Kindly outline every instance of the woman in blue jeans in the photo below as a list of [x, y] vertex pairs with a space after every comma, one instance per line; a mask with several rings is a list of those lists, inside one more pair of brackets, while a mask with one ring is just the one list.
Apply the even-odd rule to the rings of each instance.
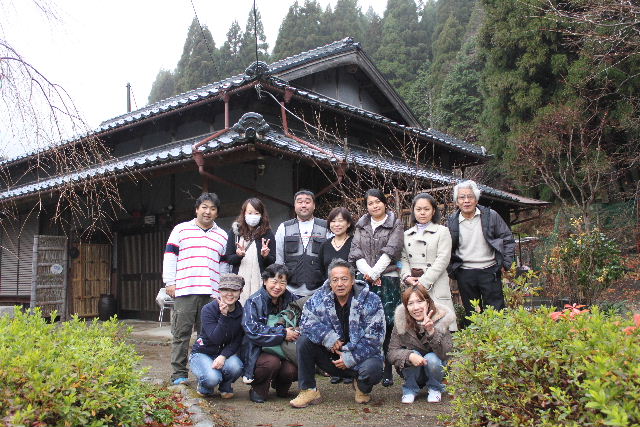
[[190, 359], [190, 368], [198, 380], [197, 392], [203, 396], [211, 396], [217, 385], [222, 399], [228, 399], [233, 397], [232, 383], [240, 377], [243, 369], [243, 363], [236, 354], [241, 344], [244, 334], [241, 323], [244, 310], [238, 300], [244, 285], [244, 279], [240, 276], [233, 274], [223, 274], [220, 279], [219, 290], [219, 296], [203, 307], [201, 315], [202, 323], [200, 334], [193, 347]]
[[404, 379], [402, 403], [409, 404], [413, 403], [421, 388], [426, 386], [428, 390], [427, 401], [433, 403], [440, 402], [444, 387], [442, 383], [445, 364], [452, 346], [451, 334], [449, 328], [450, 324], [455, 321], [455, 314], [445, 306], [434, 303], [425, 287], [421, 283], [406, 289], [402, 295], [402, 304], [395, 309], [394, 324], [387, 355], [388, 361], [394, 365]]

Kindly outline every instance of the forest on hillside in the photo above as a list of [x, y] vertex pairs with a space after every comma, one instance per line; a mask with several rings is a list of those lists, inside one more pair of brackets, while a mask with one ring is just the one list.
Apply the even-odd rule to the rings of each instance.
[[269, 63], [347, 37], [358, 42], [424, 125], [485, 146], [496, 158], [489, 168], [491, 177], [509, 187], [517, 187], [534, 196], [579, 206], [590, 205], [604, 194], [619, 194], [623, 197], [637, 191], [640, 134], [640, 5], [619, 0], [389, 0], [382, 17], [370, 9], [364, 12], [356, 0], [338, 0], [335, 5], [324, 8], [315, 0], [295, 1], [289, 9], [272, 48], [266, 39], [259, 11], [248, 10], [244, 29], [235, 21], [230, 25], [225, 43], [217, 47], [209, 30], [194, 19], [187, 32], [183, 53], [174, 70], [160, 70], [149, 95], [149, 103], [243, 72], [256, 58], [256, 26], [258, 58]]

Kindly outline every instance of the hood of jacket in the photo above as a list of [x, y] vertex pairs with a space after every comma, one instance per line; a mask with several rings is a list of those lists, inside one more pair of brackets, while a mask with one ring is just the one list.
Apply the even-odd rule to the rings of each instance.
[[[432, 318], [434, 320], [435, 328], [443, 332], [449, 330], [449, 326], [456, 320], [455, 314], [445, 306], [437, 303], [435, 303], [436, 311]], [[407, 331], [406, 317], [408, 314], [403, 304], [401, 304], [396, 307], [394, 319], [394, 324], [399, 335], [404, 335]]]

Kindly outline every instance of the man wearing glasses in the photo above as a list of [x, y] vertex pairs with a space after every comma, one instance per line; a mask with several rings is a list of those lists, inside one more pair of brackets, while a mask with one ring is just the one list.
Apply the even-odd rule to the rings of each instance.
[[[448, 219], [448, 227], [452, 237], [452, 254], [448, 270], [450, 277], [456, 279], [466, 314], [470, 315], [473, 309], [471, 301], [475, 299], [480, 300], [482, 309], [489, 304], [499, 310], [505, 307], [501, 281], [501, 272], [510, 268], [514, 259], [515, 243], [513, 236], [508, 226], [498, 213], [491, 209], [478, 204], [480, 196], [480, 190], [474, 181], [468, 180], [457, 184], [454, 188], [453, 198], [458, 208]], [[465, 327], [469, 322], [465, 319], [463, 323]]]
[[355, 270], [351, 264], [341, 259], [335, 259], [328, 267], [328, 281], [305, 303], [301, 320], [301, 335], [297, 342], [298, 372], [298, 382], [301, 393], [289, 403], [296, 408], [302, 408], [320, 402], [321, 396], [316, 387], [315, 372], [316, 365], [330, 375], [354, 378], [355, 400], [358, 404], [370, 402], [370, 394], [374, 385], [379, 383], [382, 378], [383, 360], [382, 347], [385, 335], [385, 319], [381, 299], [371, 291], [365, 282], [355, 280]]

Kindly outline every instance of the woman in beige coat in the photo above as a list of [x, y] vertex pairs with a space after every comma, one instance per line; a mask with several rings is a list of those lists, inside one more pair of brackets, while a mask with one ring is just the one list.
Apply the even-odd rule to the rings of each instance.
[[[434, 198], [426, 193], [420, 193], [413, 198], [412, 205], [412, 212], [411, 219], [414, 225], [404, 232], [404, 245], [401, 257], [401, 280], [405, 286], [413, 286], [421, 283], [427, 290], [436, 303], [446, 306], [451, 312], [455, 314], [449, 283], [449, 278], [446, 271], [451, 255], [452, 240], [447, 228], [438, 224], [440, 217], [440, 213]], [[449, 326], [451, 331], [457, 331], [456, 321]]]

